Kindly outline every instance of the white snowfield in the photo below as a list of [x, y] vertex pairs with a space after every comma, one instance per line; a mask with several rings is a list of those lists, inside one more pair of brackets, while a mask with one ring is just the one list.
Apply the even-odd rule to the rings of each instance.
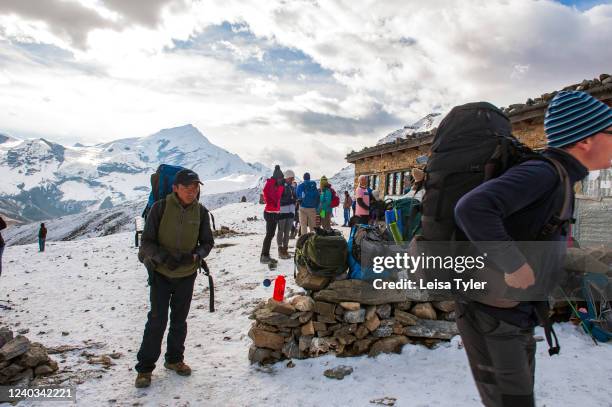
[[[234, 244], [228, 247], [214, 249], [207, 260], [215, 279], [217, 312], [208, 313], [208, 284], [203, 275], [198, 277], [188, 323], [185, 360], [194, 369], [191, 377], [181, 377], [163, 368], [163, 352], [149, 389], [136, 389], [133, 384], [136, 374], [133, 369], [149, 307], [145, 268], [137, 261], [132, 232], [103, 237], [64, 242], [49, 242], [46, 253], [38, 253], [36, 245], [10, 246], [5, 250], [3, 274], [0, 278], [0, 304], [12, 306], [12, 310], [0, 309], [0, 320], [15, 330], [29, 327], [27, 336], [48, 346], [83, 345], [85, 341], [100, 342], [100, 347], [85, 350], [95, 354], [122, 353], [107, 371], [99, 365], [89, 365], [79, 351], [67, 353], [65, 361], [55, 354], [63, 376], [75, 375], [84, 379], [77, 387], [77, 405], [85, 406], [376, 406], [371, 401], [387, 397], [396, 399], [395, 406], [478, 406], [479, 398], [468, 367], [465, 351], [459, 348], [459, 337], [432, 350], [416, 345], [405, 345], [401, 355], [382, 355], [378, 357], [338, 358], [332, 356], [294, 361], [296, 367], [290, 368], [283, 362], [264, 368], [248, 364], [247, 354], [251, 341], [246, 334], [252, 321], [247, 318], [256, 303], [271, 296], [273, 290], [262, 285], [263, 279], [275, 276], [258, 260], [264, 228], [261, 204], [229, 204], [214, 211], [218, 225], [253, 234], [217, 240], [217, 244]], [[555, 326], [563, 349], [560, 355], [549, 358], [545, 342], [538, 342], [536, 392], [538, 406], [612, 406], [612, 347], [609, 343], [597, 346], [575, 326], [567, 323]], [[325, 378], [322, 371], [339, 365], [350, 365], [355, 371], [341, 381]], [[275, 273], [287, 276], [288, 288], [299, 291], [293, 282], [293, 261], [284, 260]], [[44, 405], [40, 402], [23, 402], [19, 405]], [[245, 221], [250, 216], [257, 216], [259, 221]], [[54, 406], [73, 405], [56, 402]], [[276, 255], [276, 242], [271, 251]]]

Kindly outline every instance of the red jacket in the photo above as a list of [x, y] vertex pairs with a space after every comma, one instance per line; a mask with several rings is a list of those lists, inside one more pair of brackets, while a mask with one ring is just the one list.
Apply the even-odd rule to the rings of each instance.
[[266, 182], [263, 190], [263, 194], [265, 203], [265, 212], [280, 213], [280, 200], [285, 186], [280, 185], [276, 185], [276, 179], [270, 177]]

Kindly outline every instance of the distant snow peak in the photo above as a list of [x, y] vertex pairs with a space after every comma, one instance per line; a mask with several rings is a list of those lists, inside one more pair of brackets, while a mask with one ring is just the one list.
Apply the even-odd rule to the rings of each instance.
[[407, 125], [402, 128], [397, 130], [378, 140], [377, 145], [393, 142], [398, 139], [403, 139], [413, 134], [430, 131], [437, 127], [440, 123], [443, 117], [442, 113], [431, 113], [411, 124]]
[[146, 199], [150, 184], [150, 176], [160, 164], [177, 165], [195, 170], [206, 185], [202, 194], [223, 193], [247, 189], [258, 185], [261, 177], [271, 174], [271, 170], [260, 163], [247, 163], [237, 155], [211, 143], [197, 128], [190, 124], [164, 129], [145, 137], [125, 138], [89, 146], [78, 144], [68, 148], [44, 139], [17, 140], [0, 134], [0, 173], [4, 181], [0, 184], [0, 210], [23, 222], [46, 219], [53, 217], [83, 212], [92, 208], [107, 207], [129, 201]]

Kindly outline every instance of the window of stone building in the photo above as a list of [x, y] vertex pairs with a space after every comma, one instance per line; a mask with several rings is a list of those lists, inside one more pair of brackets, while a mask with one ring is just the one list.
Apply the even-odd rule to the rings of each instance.
[[407, 170], [403, 172], [403, 178], [402, 193], [406, 188], [411, 187], [410, 181], [411, 177], [411, 171], [409, 170]]
[[376, 174], [369, 176], [369, 180], [368, 185], [372, 190], [376, 190], [378, 182], [378, 180], [377, 182], [378, 177]]
[[393, 195], [393, 188], [394, 180], [393, 173], [388, 173], [387, 175], [386, 173], [385, 190], [385, 195]]
[[402, 177], [403, 173], [401, 172], [395, 172], [394, 175], [394, 182], [393, 195], [397, 195], [401, 194], [402, 181]]

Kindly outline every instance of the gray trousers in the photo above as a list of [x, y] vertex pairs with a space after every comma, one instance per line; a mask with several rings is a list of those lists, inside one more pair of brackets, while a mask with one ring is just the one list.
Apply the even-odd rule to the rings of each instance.
[[533, 337], [534, 332], [533, 328], [523, 329], [498, 319], [481, 310], [458, 302], [456, 306], [457, 314], [457, 323], [467, 354], [471, 370], [483, 404], [488, 407], [534, 407], [535, 403], [533, 391], [534, 383], [536, 342]]
[[277, 243], [278, 247], [288, 247], [288, 244], [291, 230], [293, 223], [293, 217], [289, 218], [279, 219], [278, 223], [277, 238]]

